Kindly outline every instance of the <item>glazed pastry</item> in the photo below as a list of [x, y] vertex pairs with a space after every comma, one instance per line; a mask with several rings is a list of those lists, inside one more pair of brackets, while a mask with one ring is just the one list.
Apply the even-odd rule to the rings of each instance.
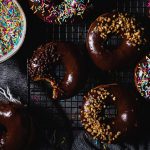
[[[130, 63], [129, 62], [136, 56], [139, 47], [145, 43], [147, 39], [143, 38], [144, 34], [144, 29], [139, 26], [136, 21], [135, 18], [131, 17], [126, 14], [112, 12], [114, 13], [107, 13], [98, 17], [91, 25], [88, 31], [86, 43], [89, 55], [98, 68], [102, 69], [103, 70], [111, 70], [116, 69]], [[116, 48], [108, 47], [106, 43], [107, 43], [108, 39], [114, 35], [119, 36], [122, 40], [120, 45]]]
[[146, 56], [145, 55], [137, 65], [135, 69], [134, 75], [134, 79], [135, 83], [137, 89], [141, 95], [142, 96], [147, 99], [150, 99], [150, 51]]
[[116, 84], [112, 84], [110, 85], [102, 85], [94, 88], [89, 91], [83, 98], [84, 102], [83, 106], [81, 110], [81, 120], [82, 124], [85, 129], [94, 139], [98, 139], [100, 142], [113, 143], [118, 141], [123, 137], [129, 133], [131, 132], [132, 134], [132, 129], [137, 125], [136, 116], [136, 112], [135, 107], [133, 101], [135, 100], [134, 96], [131, 95], [118, 85]]
[[[70, 43], [58, 42], [51, 42], [46, 44], [39, 47], [34, 53], [32, 57], [29, 61], [28, 70], [30, 77], [35, 81], [43, 80], [51, 86], [53, 92], [49, 94], [52, 99], [61, 99], [70, 97], [74, 95], [83, 86], [85, 79], [85, 69], [84, 60], [78, 48]], [[56, 80], [56, 78], [55, 71], [58, 65], [63, 65], [65, 69], [65, 73], [63, 77], [63, 79]]]
[[86, 13], [89, 6], [91, 2], [91, 0], [56, 0], [58, 1], [52, 0], [29, 0], [29, 4], [31, 9], [34, 13], [35, 14], [37, 14], [40, 18], [46, 22], [51, 23], [60, 24], [68, 22], [73, 22], [78, 18], [82, 19]]
[[31, 147], [34, 137], [34, 127], [32, 121], [32, 119], [27, 110], [27, 108], [20, 104], [16, 104], [11, 102], [7, 103], [5, 103], [1, 102], [0, 107], [0, 149], [9, 150], [20, 150], [32, 148]]

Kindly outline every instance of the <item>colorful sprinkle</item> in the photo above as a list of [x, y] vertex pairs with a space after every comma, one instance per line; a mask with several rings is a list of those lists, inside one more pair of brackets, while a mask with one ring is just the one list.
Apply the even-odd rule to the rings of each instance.
[[14, 0], [0, 0], [0, 34], [0, 58], [7, 54], [15, 48], [18, 44], [22, 35], [23, 27], [24, 23], [23, 21], [23, 17], [20, 12], [18, 6], [12, 1]]
[[41, 16], [45, 19], [43, 20], [49, 23], [63, 24], [61, 23], [66, 22], [70, 19], [76, 16], [80, 16], [82, 18], [85, 11], [89, 5], [90, 1], [91, 0], [65, 0], [58, 5], [55, 4], [55, 2], [46, 0], [31, 0], [29, 1], [33, 3], [32, 4], [31, 9], [33, 10], [34, 14], [41, 14]]
[[137, 66], [135, 70], [135, 80], [137, 88], [141, 95], [146, 98], [150, 99], [150, 52], [148, 55], [143, 58], [145, 59], [142, 59], [142, 60]]

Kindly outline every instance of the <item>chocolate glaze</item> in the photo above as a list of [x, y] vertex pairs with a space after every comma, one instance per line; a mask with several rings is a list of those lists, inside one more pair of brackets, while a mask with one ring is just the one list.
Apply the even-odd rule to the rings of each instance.
[[[133, 131], [137, 125], [137, 117], [135, 106], [135, 97], [119, 86], [120, 85], [114, 84], [110, 84], [112, 85], [101, 85], [97, 87], [92, 89], [93, 90], [99, 91], [102, 87], [103, 88], [116, 97], [116, 99], [114, 102], [112, 98], [108, 97], [107, 99], [101, 101], [104, 101], [103, 106], [106, 105], [106, 107], [110, 105], [112, 105], [116, 106], [117, 113], [115, 117], [108, 119], [107, 118], [102, 121], [98, 120], [94, 120], [96, 121], [100, 121], [100, 124], [105, 124], [106, 126], [109, 125], [111, 130], [112, 134], [119, 132], [118, 131], [122, 133], [115, 139], [109, 141], [108, 139], [103, 141], [99, 139], [101, 138], [99, 137], [95, 137], [101, 141], [100, 142], [112, 143], [117, 142], [124, 137], [128, 135], [132, 135]], [[84, 96], [83, 100], [84, 100], [83, 106], [81, 110], [81, 121], [84, 127], [85, 127], [86, 121], [88, 119], [84, 116], [83, 112], [84, 112], [88, 111], [84, 108], [85, 104], [91, 103], [90, 102], [91, 96], [89, 95], [93, 95], [94, 98], [95, 96], [95, 101], [97, 101], [97, 99], [96, 97], [98, 96], [97, 92], [94, 93], [90, 91]], [[86, 130], [90, 135], [94, 137], [97, 133], [96, 133], [93, 135], [89, 132]], [[100, 115], [102, 114], [99, 114], [100, 117], [105, 117]]]
[[0, 149], [9, 150], [18, 150], [29, 149], [32, 147], [30, 147], [33, 140], [34, 135], [34, 131], [31, 117], [29, 115], [27, 112], [27, 110], [24, 106], [20, 104], [8, 103], [1, 103], [0, 106], [0, 125], [3, 126], [5, 130], [3, 131], [2, 132], [0, 138]]
[[[69, 1], [59, 0], [40, 0], [39, 1], [33, 0], [28, 0], [29, 2], [30, 10], [31, 8], [34, 14], [35, 14], [41, 19], [45, 22], [52, 24], [53, 23], [55, 24], [70, 23], [78, 22], [82, 20], [86, 17], [89, 12], [88, 10], [90, 5], [93, 0], [82, 0], [82, 2], [74, 0], [70, 1], [73, 4], [72, 5], [68, 7], [70, 7], [70, 11], [68, 11], [67, 3], [69, 2]], [[58, 10], [58, 6], [60, 9], [60, 7], [63, 2], [65, 2], [66, 3], [66, 7], [63, 6], [60, 10]], [[82, 8], [80, 11], [76, 8], [80, 7]], [[65, 13], [61, 13], [65, 11], [66, 8], [66, 12]], [[74, 13], [71, 12], [75, 9]], [[55, 9], [57, 11], [54, 13]], [[41, 9], [36, 9], [36, 8], [40, 8]], [[81, 10], [84, 10], [82, 13]], [[70, 14], [69, 18], [68, 15], [68, 14]], [[60, 18], [63, 17], [63, 19]], [[53, 15], [52, 13], [53, 11]], [[76, 3], [78, 4], [75, 4]]]
[[[127, 64], [129, 64], [129, 62], [133, 61], [133, 56], [134, 58], [137, 53], [137, 46], [133, 47], [132, 45], [128, 45], [127, 43], [127, 39], [125, 37], [123, 38], [121, 44], [115, 49], [108, 49], [101, 43], [105, 42], [105, 40], [99, 36], [99, 32], [94, 32], [94, 28], [97, 26], [98, 22], [96, 19], [91, 25], [88, 31], [86, 42], [86, 44], [89, 54], [91, 58], [98, 68], [102, 69], [103, 70], [111, 70], [119, 68], [126, 65]], [[107, 13], [100, 16], [107, 17], [113, 19], [113, 15], [117, 15], [116, 11], [112, 13]], [[120, 30], [119, 32], [121, 32]]]
[[[29, 61], [29, 63], [28, 68], [30, 77], [35, 81], [42, 80], [43, 80], [50, 84], [53, 89], [53, 94], [50, 95], [51, 98], [56, 99], [68, 98], [68, 97], [72, 96], [82, 87], [85, 80], [85, 71], [84, 60], [78, 48], [70, 43], [58, 42], [51, 42], [46, 44], [39, 47], [34, 53], [32, 57]], [[54, 71], [56, 68], [57, 64], [62, 64], [65, 68], [65, 73], [63, 79], [61, 79], [58, 83], [56, 80], [56, 76], [54, 75]]]
[[150, 51], [139, 61], [134, 70], [134, 81], [136, 88], [141, 95], [142, 96], [146, 99], [150, 99]]

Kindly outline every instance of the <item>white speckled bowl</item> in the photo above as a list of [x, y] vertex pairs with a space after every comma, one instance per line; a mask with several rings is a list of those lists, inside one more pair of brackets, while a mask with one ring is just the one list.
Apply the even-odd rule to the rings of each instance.
[[26, 24], [26, 18], [24, 13], [23, 10], [20, 5], [16, 0], [12, 0], [17, 6], [23, 18], [23, 23], [24, 25], [23, 26], [22, 35], [20, 39], [18, 44], [16, 45], [14, 49], [13, 49], [9, 52], [3, 56], [1, 57], [0, 58], [0, 63], [1, 63], [9, 59], [10, 58], [19, 50], [23, 43], [25, 38], [27, 25]]

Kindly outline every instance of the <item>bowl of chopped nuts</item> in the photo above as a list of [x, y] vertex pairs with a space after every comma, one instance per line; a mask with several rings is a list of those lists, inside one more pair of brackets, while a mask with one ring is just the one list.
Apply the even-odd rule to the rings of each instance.
[[5, 61], [14, 55], [20, 48], [25, 38], [26, 30], [26, 18], [24, 13], [21, 7], [17, 1], [15, 0], [3, 0], [1, 1], [0, 2], [1, 13], [0, 18], [0, 63]]

